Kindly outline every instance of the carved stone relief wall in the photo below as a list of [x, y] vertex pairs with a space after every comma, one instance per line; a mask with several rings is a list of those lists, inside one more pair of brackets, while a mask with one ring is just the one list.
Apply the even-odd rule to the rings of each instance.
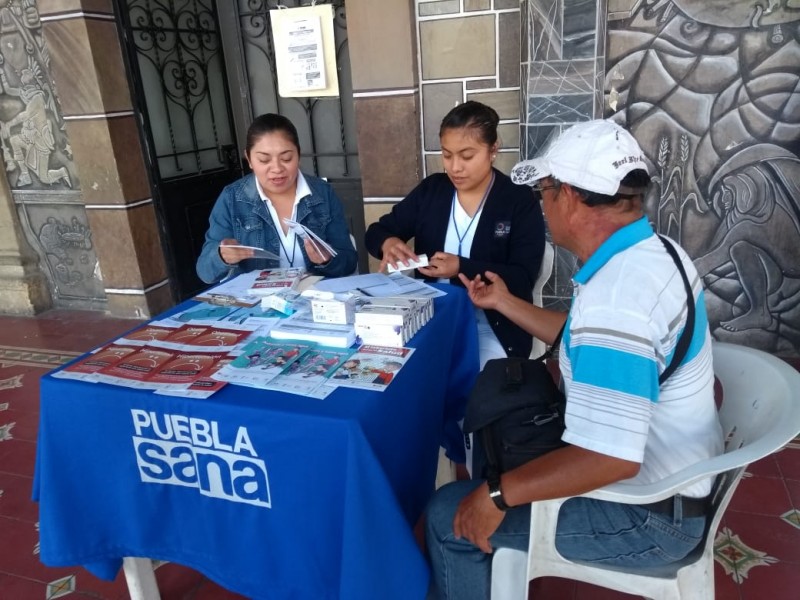
[[[610, 117], [632, 130], [649, 160], [654, 183], [646, 201], [648, 215], [658, 230], [680, 242], [692, 256], [705, 285], [710, 324], [714, 337], [793, 357], [800, 353], [800, 3], [790, 0], [762, 3], [754, 0], [610, 0], [605, 11], [608, 28], [605, 57], [598, 51], [596, 65], [604, 67], [604, 112], [582, 118]], [[570, 26], [569, 11], [557, 0], [529, 0], [527, 42], [534, 50], [558, 36], [543, 37], [542, 31], [566, 32]], [[567, 66], [545, 64], [541, 74], [532, 68], [536, 55], [531, 51], [527, 64], [523, 53], [523, 78], [527, 71], [528, 134], [524, 157], [535, 156], [548, 136], [532, 119], [531, 100], [543, 73], [569, 73]], [[551, 304], [562, 304], [569, 297], [567, 280], [575, 269], [563, 255], [549, 287]]]
[[679, 241], [690, 253], [705, 284], [710, 323], [715, 338], [757, 347], [780, 354], [797, 355], [800, 350], [800, 97], [800, 3], [791, 0], [716, 2], [696, 0], [631, 0], [630, 9], [609, 23], [606, 87], [609, 115], [633, 131], [651, 162], [655, 183], [647, 200], [648, 213], [660, 231]]
[[40, 256], [41, 265], [49, 280], [54, 302], [57, 306], [85, 305], [103, 301], [104, 297], [86, 214], [78, 191], [80, 187], [56, 91], [50, 73], [50, 58], [42, 34], [42, 24], [34, 0], [0, 0], [0, 146], [6, 174], [27, 240]]

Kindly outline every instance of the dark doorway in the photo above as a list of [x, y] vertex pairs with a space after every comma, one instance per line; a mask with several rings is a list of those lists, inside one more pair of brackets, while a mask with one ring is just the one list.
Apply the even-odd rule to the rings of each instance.
[[156, 3], [146, 0], [115, 0], [121, 36], [125, 43], [127, 64], [135, 86], [135, 104], [149, 156], [153, 200], [160, 219], [162, 240], [167, 253], [166, 259], [176, 301], [186, 299], [207, 286], [196, 275], [195, 264], [201, 250], [211, 209], [222, 188], [242, 175], [229, 96], [215, 0], [196, 0], [186, 3]]

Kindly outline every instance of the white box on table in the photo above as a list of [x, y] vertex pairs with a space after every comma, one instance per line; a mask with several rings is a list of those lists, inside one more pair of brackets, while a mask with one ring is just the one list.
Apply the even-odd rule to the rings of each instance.
[[387, 324], [373, 323], [356, 323], [354, 327], [357, 340], [363, 344], [391, 347], [404, 347], [410, 338], [409, 331], [406, 327]]
[[311, 299], [312, 317], [315, 322], [342, 324], [353, 324], [356, 307], [356, 298], [351, 296], [345, 299], [330, 298], [332, 299], [314, 298]]

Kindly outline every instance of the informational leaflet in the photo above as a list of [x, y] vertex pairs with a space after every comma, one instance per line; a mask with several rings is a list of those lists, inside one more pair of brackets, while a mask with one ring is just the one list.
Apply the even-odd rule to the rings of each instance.
[[167, 326], [179, 327], [184, 324], [201, 325], [212, 325], [226, 326], [226, 324], [243, 325], [258, 327], [270, 327], [285, 315], [273, 309], [265, 308], [259, 305], [250, 307], [220, 306], [203, 302], [158, 321], [158, 323]]
[[261, 270], [255, 270], [249, 272], [240, 274], [217, 285], [195, 296], [194, 299], [201, 302], [207, 302], [211, 304], [225, 306], [236, 306], [240, 307], [253, 306], [260, 302], [260, 297], [251, 295], [249, 289], [255, 280], [260, 274]]
[[165, 325], [153, 324], [149, 324], [128, 333], [124, 336], [117, 339], [115, 343], [124, 345], [141, 346], [165, 339], [175, 332], [177, 328]]
[[289, 84], [293, 91], [322, 90], [327, 87], [326, 81], [320, 20], [318, 16], [309, 15], [287, 20], [284, 23], [285, 38], [288, 42], [286, 46], [288, 77]]
[[157, 368], [147, 379], [149, 383], [160, 384], [159, 389], [167, 388], [178, 389], [184, 389], [199, 378], [216, 370], [216, 364], [226, 356], [224, 352], [177, 352], [174, 358]]
[[252, 250], [253, 252], [252, 258], [262, 259], [266, 259], [278, 261], [280, 260], [280, 257], [274, 253], [263, 248], [253, 246], [229, 244], [226, 244], [225, 247], [235, 249], [243, 249]]
[[263, 387], [288, 367], [298, 360], [301, 356], [314, 347], [314, 344], [303, 343], [291, 341], [281, 342], [262, 337], [258, 337], [247, 344], [242, 350], [241, 355], [213, 375], [214, 379], [252, 387]]
[[[354, 351], [353, 349], [339, 349], [319, 346], [309, 350], [300, 356], [298, 360], [287, 367], [270, 382], [265, 385], [267, 389], [320, 398], [325, 396], [313, 393], [329, 380], [331, 376], [342, 363], [346, 361]], [[324, 391], [326, 396], [332, 390], [328, 389]]]
[[334, 9], [332, 4], [311, 3], [311, 5], [288, 8], [278, 4], [278, 9], [270, 10], [269, 14], [272, 30], [272, 36], [275, 59], [278, 92], [281, 97], [334, 97], [339, 95], [337, 71], [337, 52], [334, 31]]
[[362, 345], [357, 351], [341, 364], [331, 377], [331, 382], [339, 386], [382, 391], [392, 382], [397, 373], [405, 364], [413, 352], [414, 348], [401, 348], [367, 345]]
[[337, 256], [336, 250], [306, 226], [298, 222], [292, 220], [288, 218], [284, 218], [283, 221], [295, 235], [304, 240], [309, 240], [312, 245], [320, 255], [324, 255], [323, 249], [331, 257]]
[[96, 373], [95, 377], [97, 381], [110, 384], [143, 389], [155, 389], [159, 385], [145, 381], [162, 366], [175, 358], [177, 352], [167, 349], [144, 346], [130, 354], [115, 364], [105, 367]]
[[397, 271], [388, 275], [389, 278], [394, 284], [400, 290], [398, 294], [382, 294], [386, 296], [393, 295], [427, 298], [433, 298], [445, 296], [446, 292], [424, 283], [422, 280], [414, 278]]
[[270, 336], [277, 339], [303, 340], [337, 348], [347, 348], [353, 345], [356, 338], [353, 324], [339, 324], [315, 322], [310, 309], [304, 309], [287, 318], [282, 320], [270, 329]]
[[147, 344], [153, 347], [175, 349], [185, 349], [191, 341], [202, 334], [206, 334], [211, 328], [204, 325], [185, 324], [175, 329], [172, 333], [165, 338], [154, 340]]
[[336, 293], [351, 292], [373, 297], [406, 296], [412, 297], [433, 298], [446, 295], [445, 292], [427, 284], [420, 280], [410, 277], [399, 272], [395, 272], [388, 275], [381, 273], [363, 274], [345, 277], [325, 279], [315, 284], [314, 289]]
[[305, 270], [298, 268], [289, 268], [285, 269], [274, 269], [261, 271], [248, 290], [249, 294], [259, 297], [276, 293], [280, 291], [293, 290], [298, 286], [300, 281], [305, 274]]
[[189, 398], [207, 398], [226, 385], [228, 382], [215, 380], [212, 376], [219, 370], [223, 368], [233, 360], [233, 357], [226, 356], [217, 361], [208, 371], [204, 371], [197, 379], [190, 383], [182, 386], [173, 385], [153, 390], [157, 394], [168, 395]]
[[236, 346], [250, 337], [259, 326], [257, 324], [241, 325], [231, 323], [218, 325], [203, 325], [185, 324], [178, 328], [172, 330], [172, 333], [165, 338], [152, 341], [149, 346], [184, 351], [228, 352], [234, 350]]
[[138, 350], [138, 346], [122, 345], [111, 343], [103, 346], [91, 354], [59, 371], [52, 373], [53, 377], [64, 379], [74, 379], [93, 382], [95, 381], [94, 374], [104, 368], [115, 364], [130, 354], [134, 353]]

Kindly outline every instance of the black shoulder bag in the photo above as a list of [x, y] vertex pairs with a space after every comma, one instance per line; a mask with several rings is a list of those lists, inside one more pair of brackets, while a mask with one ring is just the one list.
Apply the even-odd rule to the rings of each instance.
[[[565, 426], [564, 419], [566, 398], [554, 381], [544, 362], [559, 344], [563, 331], [563, 325], [549, 350], [536, 359], [510, 358], [489, 360], [479, 375], [468, 399], [463, 426], [464, 433], [474, 433], [479, 440], [486, 455], [486, 471], [474, 475], [491, 478], [523, 464], [543, 454], [565, 445], [561, 439]], [[658, 379], [662, 386], [684, 359], [694, 333], [695, 305], [691, 285], [676, 250], [664, 237], [658, 235], [680, 272], [687, 295], [687, 323], [677, 343], [673, 359]]]

